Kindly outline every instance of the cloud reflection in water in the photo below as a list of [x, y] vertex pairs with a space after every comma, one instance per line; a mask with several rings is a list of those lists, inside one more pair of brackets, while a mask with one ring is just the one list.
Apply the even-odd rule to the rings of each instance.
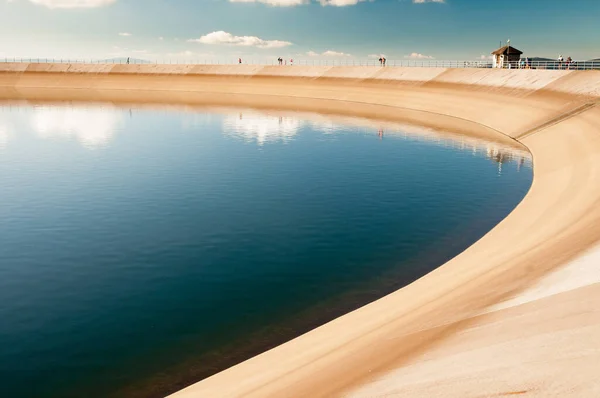
[[[223, 135], [261, 146], [271, 143], [291, 141], [304, 127], [319, 132], [328, 140], [351, 132], [370, 135], [379, 140], [393, 137], [412, 140], [434, 142], [439, 145], [472, 152], [474, 156], [485, 156], [492, 161], [498, 163], [499, 174], [504, 163], [516, 163], [518, 167], [531, 167], [531, 155], [525, 150], [485, 141], [476, 138], [443, 132], [419, 126], [363, 119], [355, 117], [279, 111], [239, 110], [228, 108], [193, 108], [173, 106], [146, 109], [142, 106], [134, 109], [151, 112], [155, 115], [164, 114], [175, 115], [186, 129], [198, 125], [220, 125]], [[90, 149], [106, 147], [118, 131], [126, 131], [125, 125], [131, 117], [131, 109], [120, 108], [109, 105], [88, 104], [75, 106], [71, 105], [47, 105], [25, 108], [30, 114], [26, 123], [31, 125], [36, 135], [44, 139], [75, 139], [84, 147]], [[0, 150], [4, 149], [11, 140], [15, 138], [13, 124], [17, 119], [15, 114], [0, 120]]]
[[90, 149], [106, 146], [110, 141], [121, 123], [123, 118], [123, 112], [115, 108], [99, 107], [92, 107], [88, 108], [80, 107], [36, 107], [33, 112], [32, 122], [32, 126], [35, 132], [42, 138], [74, 138], [83, 146]]
[[276, 116], [257, 113], [241, 113], [233, 115], [226, 115], [223, 120], [223, 133], [226, 135], [241, 138], [249, 142], [256, 141], [260, 147], [266, 143], [278, 141], [288, 142], [297, 134], [302, 125], [301, 121], [297, 118], [293, 117]]
[[11, 126], [3, 121], [0, 121], [0, 150], [4, 149], [7, 145], [11, 137]]

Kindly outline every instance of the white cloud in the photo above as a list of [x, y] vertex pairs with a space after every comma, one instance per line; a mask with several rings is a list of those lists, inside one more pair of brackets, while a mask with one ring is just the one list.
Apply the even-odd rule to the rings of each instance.
[[292, 117], [282, 117], [267, 115], [256, 113], [248, 113], [244, 114], [240, 113], [239, 115], [230, 115], [223, 119], [223, 130], [224, 134], [242, 139], [249, 142], [256, 141], [260, 147], [266, 143], [280, 141], [286, 142], [292, 139], [303, 125], [299, 119]]
[[132, 34], [127, 32], [121, 32], [117, 34], [120, 36], [127, 37], [132, 36]]
[[318, 0], [322, 7], [323, 6], [333, 6], [340, 7], [352, 5], [356, 5], [359, 1], [360, 0]]
[[106, 145], [111, 139], [121, 121], [121, 114], [117, 110], [109, 108], [40, 108], [35, 110], [32, 122], [33, 128], [41, 138], [69, 138], [74, 137], [82, 145], [87, 148], [92, 149]]
[[53, 9], [58, 8], [64, 8], [68, 9], [73, 8], [93, 8], [106, 6], [114, 3], [118, 0], [29, 0], [31, 3]]
[[[270, 6], [281, 7], [290, 7], [302, 5], [310, 4], [312, 0], [229, 0], [230, 2], [235, 3], [260, 3], [265, 4]], [[323, 6], [330, 6], [341, 7], [346, 6], [355, 5], [360, 2], [367, 1], [375, 1], [373, 0], [314, 0], [319, 2]]]
[[493, 59], [493, 56], [491, 55], [481, 55], [479, 59], [484, 60]]
[[445, 3], [445, 0], [413, 0], [413, 3], [417, 4], [432, 3]]
[[235, 3], [260, 3], [272, 6], [286, 7], [295, 6], [306, 4], [310, 3], [310, 0], [229, 0], [230, 2]]
[[419, 53], [414, 52], [409, 55], [405, 56], [405, 58], [414, 59], [435, 59], [433, 58], [435, 57], [426, 55]]
[[[319, 3], [323, 6], [330, 6], [341, 7], [355, 5], [359, 3], [359, 2], [368, 1], [366, 0], [319, 0]], [[373, 0], [368, 0], [371, 1], [375, 1]]]
[[162, 36], [158, 38], [158, 40], [163, 41], [164, 40], [164, 36], [163, 38]]
[[318, 53], [313, 51], [308, 51], [305, 55], [312, 57], [322, 56], [329, 57], [348, 57], [352, 55], [350, 54], [345, 53], [341, 52], [338, 52], [330, 50], [326, 51], [322, 53]]
[[369, 53], [368, 58], [372, 58], [377, 59], [381, 57], [388, 57], [384, 54], [370, 54]]
[[351, 55], [346, 53], [333, 51], [332, 50], [328, 50], [322, 53], [323, 56], [336, 57], [344, 57], [351, 56]]
[[4, 149], [7, 145], [12, 135], [12, 126], [7, 123], [0, 122], [0, 150]]
[[265, 40], [255, 36], [235, 36], [230, 33], [223, 31], [216, 31], [203, 36], [198, 39], [189, 39], [188, 42], [195, 42], [205, 44], [231, 45], [235, 46], [256, 47], [265, 49], [286, 47], [292, 45], [292, 42], [277, 40]]

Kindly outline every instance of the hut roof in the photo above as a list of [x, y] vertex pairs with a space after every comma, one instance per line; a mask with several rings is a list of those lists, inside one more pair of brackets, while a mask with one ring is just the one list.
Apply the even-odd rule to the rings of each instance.
[[511, 46], [504, 46], [500, 48], [491, 53], [491, 54], [496, 55], [506, 54], [510, 53], [511, 54], [523, 54], [523, 52]]

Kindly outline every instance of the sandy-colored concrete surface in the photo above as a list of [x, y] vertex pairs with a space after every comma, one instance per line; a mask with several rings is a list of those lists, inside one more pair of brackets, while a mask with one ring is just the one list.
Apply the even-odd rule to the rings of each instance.
[[[534, 179], [530, 192], [519, 206], [493, 230], [460, 255], [409, 286], [335, 320], [289, 342], [176, 393], [174, 397], [226, 397], [437, 396], [468, 397], [495, 396], [598, 396], [598, 364], [600, 360], [600, 284], [582, 282], [581, 272], [593, 272], [598, 256], [579, 257], [600, 241], [600, 72], [418, 68], [258, 66], [78, 65], [0, 64], [0, 100], [54, 101], [66, 100], [248, 106], [348, 115], [408, 123], [517, 146], [523, 144], [531, 151], [534, 161]], [[574, 264], [591, 261], [592, 265], [579, 272]], [[556, 280], [564, 282], [566, 269], [573, 280], [558, 287]]]

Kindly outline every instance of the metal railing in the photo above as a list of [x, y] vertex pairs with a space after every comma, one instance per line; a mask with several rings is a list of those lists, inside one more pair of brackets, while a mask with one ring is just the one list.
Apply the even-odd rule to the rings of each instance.
[[600, 70], [600, 61], [558, 61], [528, 61], [524, 58], [519, 61], [504, 62], [501, 68], [508, 69], [533, 69], [556, 70]]
[[[287, 59], [280, 64], [290, 66], [296, 65], [303, 66], [350, 66], [405, 67], [450, 68], [494, 68], [494, 62], [487, 60], [386, 60], [385, 66], [377, 60], [367, 59], [355, 59], [337, 60], [315, 59]], [[550, 61], [522, 61], [504, 62], [500, 68], [507, 69], [534, 69], [557, 70], [600, 70], [600, 61], [574, 61], [570, 62]], [[0, 63], [58, 63], [81, 64], [127, 64], [127, 59], [87, 59], [79, 58], [75, 59], [59, 58], [30, 58], [11, 57], [7, 58], [0, 58]], [[238, 59], [176, 59], [148, 60], [130, 59], [130, 64], [145, 65], [157, 64], [164, 65], [232, 65], [239, 64]], [[242, 65], [280, 65], [277, 60], [257, 59], [242, 59]]]

